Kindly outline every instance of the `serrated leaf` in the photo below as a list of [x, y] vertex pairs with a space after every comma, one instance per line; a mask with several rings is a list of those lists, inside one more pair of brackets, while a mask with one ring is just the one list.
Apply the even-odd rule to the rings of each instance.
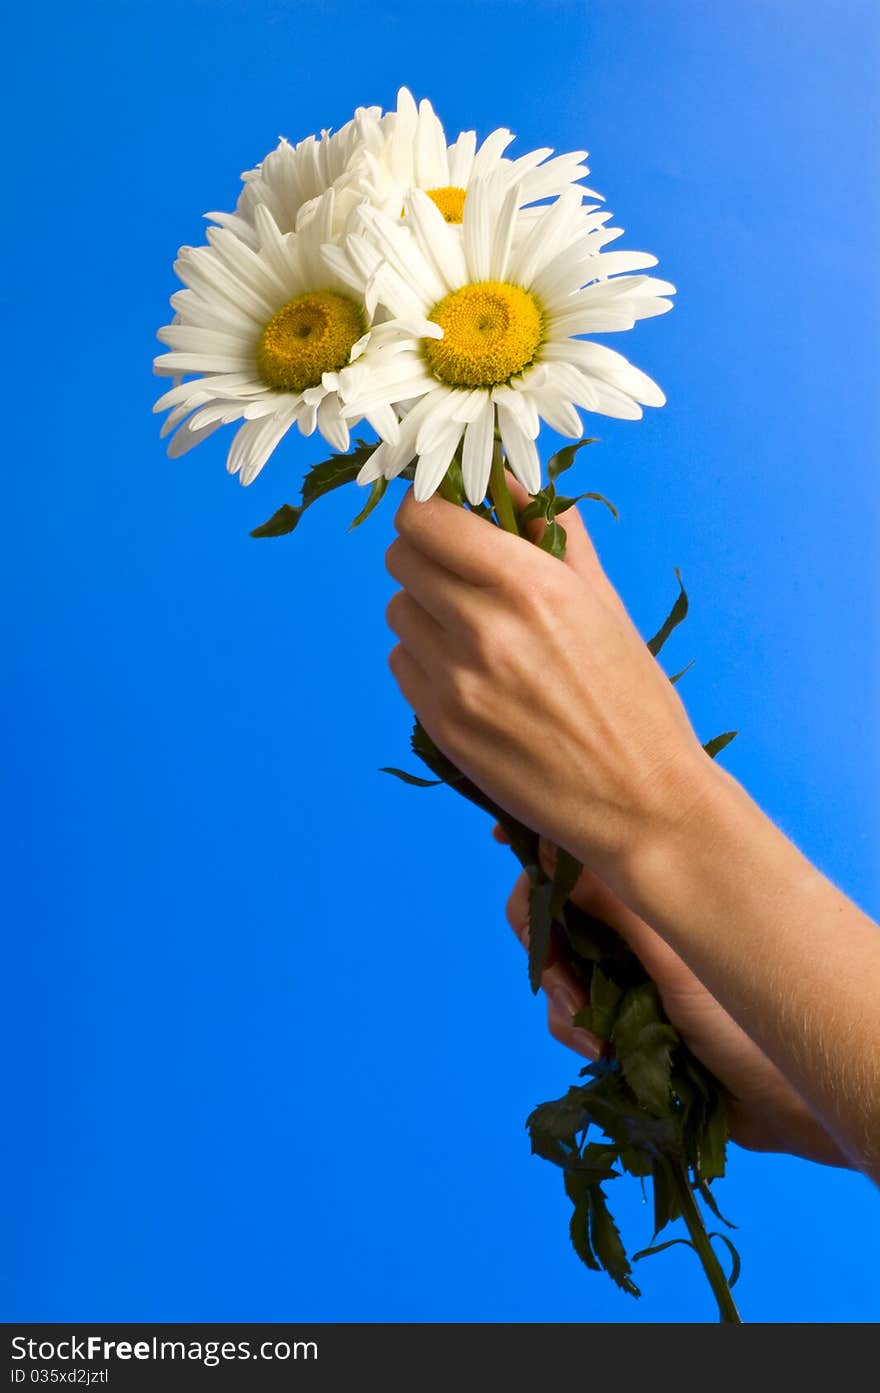
[[564, 923], [564, 908], [582, 873], [583, 864], [562, 848], [557, 847], [552, 882], [552, 893], [550, 905], [550, 912], [553, 919]]
[[303, 514], [318, 498], [335, 489], [354, 480], [363, 465], [378, 446], [378, 442], [369, 444], [358, 439], [355, 449], [345, 454], [336, 454], [312, 467], [305, 476], [301, 489], [301, 503], [296, 508], [286, 503], [265, 523], [251, 531], [250, 536], [259, 538], [285, 535], [295, 530]]
[[571, 445], [564, 447], [550, 458], [548, 462], [547, 469], [548, 478], [553, 482], [562, 473], [571, 467], [579, 450], [593, 443], [597, 443], [595, 438], [585, 438]]
[[715, 737], [704, 744], [703, 748], [709, 757], [713, 759], [736, 738], [738, 731], [729, 731]]
[[595, 963], [590, 980], [589, 999], [592, 1023], [590, 1027], [600, 1039], [609, 1040], [612, 1034], [612, 1029], [623, 993], [621, 987], [603, 971], [600, 963]]
[[528, 970], [530, 987], [534, 995], [538, 992], [549, 954], [551, 941], [553, 921], [550, 909], [553, 890], [552, 883], [546, 879], [530, 884], [528, 905], [529, 909]]
[[589, 1235], [591, 1248], [601, 1264], [618, 1286], [635, 1297], [640, 1296], [640, 1291], [631, 1278], [632, 1269], [618, 1229], [611, 1215], [601, 1186], [597, 1185], [590, 1188], [587, 1192], [590, 1215]]
[[627, 1172], [642, 1181], [652, 1175], [652, 1158], [636, 1146], [628, 1146], [621, 1149], [618, 1157], [620, 1166]]
[[660, 1157], [654, 1160], [652, 1168], [654, 1212], [654, 1238], [661, 1232], [664, 1227], [680, 1215], [681, 1209], [677, 1188], [670, 1174], [665, 1158]]
[[657, 1116], [667, 1115], [671, 1107], [671, 1051], [679, 1042], [679, 1036], [663, 1017], [656, 986], [648, 981], [628, 992], [619, 1009], [611, 1036], [623, 1075], [639, 1102]]
[[612, 1075], [587, 1088], [584, 1110], [592, 1122], [617, 1144], [622, 1155], [628, 1147], [637, 1148], [651, 1158], [675, 1153], [680, 1143], [679, 1129], [672, 1117], [654, 1117], [637, 1104], [631, 1102], [608, 1086], [615, 1081]]
[[414, 775], [395, 767], [381, 767], [379, 772], [384, 772], [397, 778], [406, 784], [419, 787], [431, 787], [441, 785], [444, 781], [439, 779], [427, 780]]
[[670, 612], [658, 632], [648, 641], [647, 646], [653, 656], [657, 656], [673, 631], [686, 617], [688, 610], [688, 599], [679, 570], [676, 566], [675, 572], [680, 588], [680, 592]]
[[600, 1271], [601, 1267], [590, 1245], [589, 1232], [590, 1206], [588, 1196], [588, 1188], [581, 1177], [567, 1173], [564, 1178], [566, 1192], [573, 1205], [569, 1226], [570, 1240], [577, 1255], [588, 1268], [594, 1271]]
[[349, 530], [352, 530], [362, 524], [382, 499], [387, 489], [388, 480], [383, 476], [379, 476], [371, 485], [369, 496], [366, 503], [350, 524]]
[[336, 489], [355, 480], [361, 468], [378, 447], [378, 443], [367, 443], [357, 439], [355, 449], [344, 454], [335, 453], [326, 460], [311, 467], [304, 478], [301, 490], [301, 504], [303, 512], [319, 498]]
[[698, 1141], [699, 1172], [701, 1179], [708, 1181], [724, 1177], [726, 1166], [726, 1146], [728, 1138], [727, 1109], [723, 1095], [718, 1090], [709, 1108]]

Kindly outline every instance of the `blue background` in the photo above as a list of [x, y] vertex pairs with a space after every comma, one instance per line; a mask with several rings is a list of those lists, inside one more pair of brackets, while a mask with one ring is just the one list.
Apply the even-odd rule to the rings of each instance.
[[[166, 321], [176, 246], [203, 239], [202, 210], [233, 206], [239, 179], [277, 140], [343, 122], [357, 103], [391, 104], [401, 81], [434, 100], [450, 130], [511, 125], [520, 150], [590, 148], [594, 183], [629, 231], [623, 245], [653, 250], [680, 291], [675, 313], [611, 340], [664, 385], [670, 404], [639, 424], [591, 421], [602, 442], [579, 459], [578, 484], [613, 496], [623, 519], [589, 515], [603, 558], [645, 633], [666, 613], [681, 565], [694, 608], [666, 655], [675, 667], [696, 656], [684, 693], [702, 736], [740, 726], [726, 763], [810, 855], [869, 911], [878, 913], [878, 352], [877, 5], [789, 0], [392, 5], [92, 1], [83, 5], [19, 5], [8, 22], [3, 124], [8, 136], [2, 296], [13, 318], [5, 339], [3, 542], [4, 763], [12, 790], [1, 844], [8, 914], [4, 1059], [13, 1060], [2, 1192], [9, 1259], [6, 1319], [705, 1320], [714, 1312], [691, 1255], [679, 1248], [643, 1266], [640, 1304], [581, 1268], [567, 1244], [567, 1206], [555, 1171], [530, 1157], [522, 1122], [531, 1106], [573, 1082], [577, 1062], [549, 1039], [502, 909], [515, 867], [480, 816], [442, 791], [411, 791], [375, 772], [382, 763], [407, 763], [408, 715], [386, 668], [384, 548], [392, 536], [390, 505], [349, 536], [355, 491], [330, 499], [283, 542], [248, 539], [325, 450], [294, 435], [248, 492], [224, 474], [227, 434], [169, 463], [152, 416], [154, 328]], [[723, 1196], [745, 1258], [740, 1304], [749, 1320], [876, 1320], [880, 1205], [867, 1180], [794, 1161], [733, 1152]], [[614, 1202], [633, 1249], [650, 1238], [650, 1221], [636, 1185], [618, 1181]]]

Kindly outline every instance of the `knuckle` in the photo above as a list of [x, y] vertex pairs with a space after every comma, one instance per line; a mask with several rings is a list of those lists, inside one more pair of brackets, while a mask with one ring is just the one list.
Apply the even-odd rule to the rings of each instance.
[[385, 554], [385, 567], [389, 574], [395, 579], [399, 578], [397, 573], [399, 566], [402, 547], [401, 543], [399, 539], [395, 539], [387, 548]]
[[470, 668], [458, 665], [450, 670], [447, 676], [447, 691], [448, 701], [456, 713], [471, 719], [479, 714], [483, 705], [482, 685], [476, 673]]
[[404, 590], [397, 590], [388, 600], [385, 611], [386, 623], [394, 631], [402, 619], [406, 604], [406, 596]]

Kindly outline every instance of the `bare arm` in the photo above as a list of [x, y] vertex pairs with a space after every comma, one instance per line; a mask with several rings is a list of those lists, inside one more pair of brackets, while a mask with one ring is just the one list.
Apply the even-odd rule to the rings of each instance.
[[567, 565], [438, 498], [418, 505], [408, 494], [397, 515], [399, 537], [388, 550], [388, 569], [403, 587], [389, 603], [388, 621], [400, 641], [388, 660], [402, 690], [439, 746], [503, 807], [584, 863], [666, 942], [787, 1079], [852, 1163], [880, 1181], [880, 930], [804, 858], [735, 782], [704, 755], [678, 697], [641, 640], [603, 571], [577, 513], [564, 515], [569, 534]]

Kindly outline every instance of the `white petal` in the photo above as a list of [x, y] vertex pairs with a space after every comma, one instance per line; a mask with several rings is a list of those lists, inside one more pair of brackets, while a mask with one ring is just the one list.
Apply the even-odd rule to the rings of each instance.
[[514, 415], [506, 406], [499, 403], [497, 407], [499, 428], [510, 468], [515, 476], [531, 495], [537, 494], [541, 486], [541, 477], [540, 464], [535, 443], [525, 432]]
[[167, 453], [170, 458], [178, 458], [187, 453], [197, 445], [221, 427], [222, 423], [218, 421], [207, 425], [197, 431], [188, 431], [186, 422], [180, 426], [169, 442]]
[[434, 448], [440, 438], [449, 431], [451, 422], [451, 410], [456, 394], [453, 389], [445, 386], [435, 388], [431, 395], [431, 406], [419, 429], [415, 444], [416, 452], [420, 455], [428, 453]]
[[406, 216], [413, 235], [424, 257], [430, 260], [437, 274], [448, 291], [465, 285], [468, 279], [467, 267], [458, 228], [448, 224], [434, 202], [421, 190], [413, 190], [406, 198]]
[[480, 504], [486, 496], [491, 468], [494, 440], [495, 409], [489, 394], [483, 393], [484, 398], [479, 415], [470, 421], [465, 432], [462, 463], [463, 482], [468, 501], [473, 504]]
[[341, 417], [338, 398], [334, 392], [325, 396], [318, 406], [317, 425], [322, 435], [335, 450], [344, 453], [349, 449], [350, 437], [348, 425]]
[[449, 164], [449, 184], [454, 187], [465, 189], [471, 176], [476, 146], [476, 131], [461, 132], [456, 141], [449, 148], [448, 154]]
[[498, 185], [489, 180], [476, 180], [470, 185], [464, 207], [462, 229], [463, 248], [466, 261], [469, 282], [481, 282], [490, 278], [493, 215], [496, 211]]
[[420, 456], [416, 468], [414, 484], [414, 494], [417, 501], [424, 501], [433, 495], [446, 472], [461, 438], [462, 428], [458, 423], [452, 423], [438, 440], [432, 450]]
[[517, 212], [520, 204], [520, 186], [516, 184], [508, 189], [493, 220], [489, 266], [489, 274], [491, 279], [502, 281], [506, 279], [510, 253], [513, 243]]
[[423, 188], [447, 187], [449, 180], [449, 173], [445, 132], [429, 101], [423, 100], [419, 104], [418, 121], [414, 154], [414, 174], [416, 182]]
[[508, 145], [513, 141], [514, 137], [510, 131], [504, 128], [499, 128], [492, 132], [483, 143], [475, 156], [472, 169], [472, 178], [478, 178], [493, 171]]

